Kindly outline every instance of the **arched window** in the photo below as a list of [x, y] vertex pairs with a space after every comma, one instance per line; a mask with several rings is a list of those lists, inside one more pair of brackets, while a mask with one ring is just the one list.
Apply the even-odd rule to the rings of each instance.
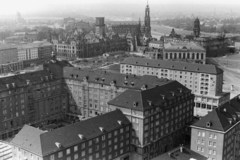
[[168, 59], [172, 59], [172, 53], [170, 53], [170, 58]]
[[192, 53], [192, 59], [195, 59], [195, 53]]
[[204, 53], [201, 54], [201, 59], [204, 59]]
[[196, 59], [199, 59], [199, 53], [196, 54]]
[[177, 53], [174, 53], [174, 59], [177, 59]]

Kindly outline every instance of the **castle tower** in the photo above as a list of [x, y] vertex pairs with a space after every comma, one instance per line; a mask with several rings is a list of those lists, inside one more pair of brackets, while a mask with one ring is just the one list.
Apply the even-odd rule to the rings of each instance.
[[144, 23], [145, 29], [145, 34], [150, 37], [151, 37], [151, 27], [150, 20], [151, 22], [150, 17], [150, 9], [148, 3], [147, 4], [145, 11], [145, 19]]
[[199, 37], [200, 35], [200, 21], [197, 17], [194, 22], [194, 24], [193, 33], [195, 37]]
[[96, 17], [96, 23], [95, 28], [96, 34], [100, 35], [104, 37], [105, 37], [105, 28], [104, 17]]

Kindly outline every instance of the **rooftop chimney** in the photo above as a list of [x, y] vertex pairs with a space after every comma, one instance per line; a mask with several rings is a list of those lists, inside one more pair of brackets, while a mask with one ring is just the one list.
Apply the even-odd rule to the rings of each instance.
[[99, 129], [102, 131], [100, 132], [104, 132], [104, 128], [103, 127], [99, 127]]
[[122, 125], [122, 121], [118, 120], [119, 125]]
[[78, 134], [79, 137], [82, 141], [84, 138], [84, 136], [82, 134]]

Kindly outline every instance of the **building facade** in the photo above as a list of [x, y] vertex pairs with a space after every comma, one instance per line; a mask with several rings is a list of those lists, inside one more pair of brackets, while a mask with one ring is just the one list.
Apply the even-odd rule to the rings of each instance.
[[23, 61], [16, 61], [18, 62], [14, 62], [5, 64], [0, 64], [0, 74], [6, 74], [12, 72], [18, 71], [24, 69], [24, 65]]
[[160, 86], [145, 90], [132, 90], [130, 89], [125, 91], [118, 96], [112, 100], [107, 103], [110, 105], [110, 110], [120, 109], [125, 114], [127, 118], [131, 121], [133, 129], [131, 141], [132, 147], [132, 155], [131, 159], [142, 160], [150, 160], [159, 155], [169, 151], [183, 143], [185, 138], [184, 136], [186, 131], [185, 125], [191, 123], [193, 119], [194, 96], [189, 89], [182, 85], [177, 81], [173, 81], [173, 82]]
[[36, 43], [32, 43], [17, 45], [18, 51], [18, 59], [19, 61], [35, 59], [42, 59], [51, 57], [51, 56], [53, 49], [53, 45], [51, 43], [47, 42], [34, 42]]
[[163, 55], [163, 59], [166, 60], [172, 60], [183, 61], [192, 63], [196, 63], [205, 64], [206, 62], [206, 50], [201, 46], [193, 42], [184, 43], [174, 42], [176, 43], [171, 42], [173, 43], [168, 43], [164, 45]]
[[240, 103], [239, 96], [238, 96], [228, 102], [218, 109], [213, 111], [207, 115], [191, 126], [192, 131], [191, 136], [191, 150], [192, 150], [206, 157], [210, 160], [235, 160], [239, 159], [240, 155], [240, 120], [239, 122], [240, 114], [239, 110]]
[[[11, 137], [15, 135], [21, 129], [24, 124], [29, 124], [37, 127], [41, 127], [47, 124], [49, 120], [61, 119], [65, 114], [67, 110], [68, 98], [68, 94], [63, 88], [63, 82], [62, 75], [59, 74], [60, 70], [59, 64], [48, 64], [44, 70], [30, 73], [22, 74], [6, 77], [0, 79], [0, 139], [6, 139]], [[59, 71], [52, 71], [56, 69]]]
[[25, 159], [42, 160], [59, 160], [57, 159], [75, 160], [79, 159], [84, 160], [93, 160], [97, 159], [106, 160], [130, 160], [130, 145], [131, 133], [132, 129], [131, 124], [128, 119], [124, 116], [120, 110], [118, 110], [93, 118], [80, 122], [73, 124], [48, 132], [44, 132], [36, 128], [29, 126], [25, 125], [21, 131], [16, 136], [12, 141], [13, 149], [13, 159], [16, 160], [27, 158]]
[[120, 72], [124, 74], [140, 75], [152, 75], [156, 76], [160, 78], [166, 78], [172, 80], [176, 80], [178, 81], [187, 87], [192, 90], [195, 95], [195, 101], [194, 116], [205, 116], [209, 112], [220, 106], [230, 99], [230, 93], [222, 92], [223, 76], [223, 71], [215, 65], [208, 65], [189, 63], [173, 61], [155, 60], [151, 59], [135, 58], [128, 58], [121, 62]]
[[133, 76], [121, 74], [104, 72], [102, 71], [97, 71], [79, 70], [78, 68], [68, 67], [64, 67], [64, 76], [66, 84], [66, 88], [70, 94], [69, 101], [69, 111], [67, 111], [73, 115], [83, 117], [93, 117], [109, 112], [109, 107], [107, 103], [110, 99], [111, 100], [127, 89], [132, 89], [141, 90], [142, 87], [151, 88], [157, 85], [163, 85], [170, 82], [166, 80], [150, 76]]

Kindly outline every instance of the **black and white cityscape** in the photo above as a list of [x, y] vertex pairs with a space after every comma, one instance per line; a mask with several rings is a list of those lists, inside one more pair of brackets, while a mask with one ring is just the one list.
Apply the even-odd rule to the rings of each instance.
[[240, 0], [214, 0], [210, 1], [170, 0], [166, 1], [154, 0], [123, 0], [119, 1], [107, 0], [43, 0], [39, 1], [27, 0], [10, 0], [0, 2], [1, 6], [0, 13], [0, 160], [240, 160], [240, 6]]

